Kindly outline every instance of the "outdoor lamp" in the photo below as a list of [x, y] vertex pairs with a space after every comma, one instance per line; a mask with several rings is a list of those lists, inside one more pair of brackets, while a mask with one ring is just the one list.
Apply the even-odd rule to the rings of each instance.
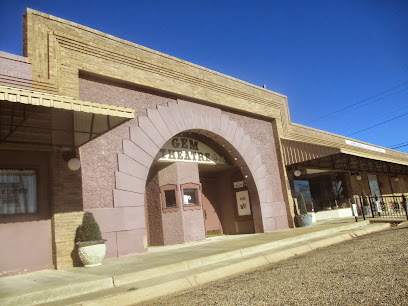
[[76, 171], [80, 169], [81, 165], [80, 160], [78, 159], [75, 151], [66, 151], [62, 153], [62, 157], [67, 163], [68, 168], [72, 171]]
[[391, 178], [394, 178], [394, 181], [397, 182], [399, 181], [399, 179], [396, 175], [392, 175]]
[[351, 175], [355, 177], [357, 181], [360, 181], [362, 179], [361, 175], [357, 172], [352, 172]]
[[68, 162], [68, 168], [73, 171], [75, 171], [79, 170], [81, 166], [80, 161], [78, 158], [74, 157], [75, 158], [71, 158]]
[[294, 175], [297, 177], [299, 177], [301, 175], [301, 171], [297, 169], [297, 170], [294, 171]]

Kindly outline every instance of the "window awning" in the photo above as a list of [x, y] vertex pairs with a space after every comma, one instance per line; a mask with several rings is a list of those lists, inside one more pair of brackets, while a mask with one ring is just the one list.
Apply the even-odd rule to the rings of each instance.
[[118, 106], [103, 104], [66, 97], [10, 87], [0, 86], [0, 144], [5, 143], [17, 143], [53, 145], [71, 145], [77, 147], [121, 124], [135, 117], [135, 111], [132, 109]]

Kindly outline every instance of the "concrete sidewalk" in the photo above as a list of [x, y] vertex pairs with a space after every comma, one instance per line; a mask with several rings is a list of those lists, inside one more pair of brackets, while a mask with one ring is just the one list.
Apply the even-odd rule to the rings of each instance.
[[72, 268], [64, 270], [49, 270], [0, 278], [0, 305], [33, 305], [37, 304], [64, 305], [80, 304], [85, 305], [132, 304], [179, 291], [256, 268], [266, 264], [278, 261], [322, 247], [349, 240], [354, 237], [389, 228], [391, 224], [385, 223], [370, 224], [366, 221], [355, 222], [353, 217], [316, 223], [311, 227], [275, 231], [271, 233], [215, 237], [199, 242], [178, 246], [150, 248], [148, 253], [120, 259], [106, 260], [102, 266], [91, 268]]

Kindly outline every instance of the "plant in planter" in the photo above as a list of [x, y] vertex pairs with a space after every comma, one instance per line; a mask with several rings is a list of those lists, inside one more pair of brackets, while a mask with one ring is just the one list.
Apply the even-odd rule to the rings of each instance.
[[367, 196], [364, 190], [362, 192], [363, 201], [364, 215], [368, 216], [371, 215], [371, 209], [369, 201]]
[[85, 212], [83, 217], [82, 224], [78, 228], [77, 244], [79, 248], [79, 256], [85, 267], [92, 267], [101, 265], [106, 252], [106, 248], [105, 241], [102, 237], [101, 232], [99, 226], [91, 212]]
[[300, 215], [296, 215], [295, 217], [297, 222], [298, 227], [308, 227], [312, 226], [312, 215], [308, 214], [306, 207], [305, 201], [302, 193], [299, 193], [297, 197], [298, 204], [300, 211]]

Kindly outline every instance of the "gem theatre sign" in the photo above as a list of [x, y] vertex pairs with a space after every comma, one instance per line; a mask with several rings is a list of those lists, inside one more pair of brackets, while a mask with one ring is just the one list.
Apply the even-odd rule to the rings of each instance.
[[182, 137], [174, 137], [164, 144], [155, 158], [160, 162], [188, 162], [210, 164], [226, 164], [224, 158], [221, 157], [208, 146], [196, 140], [190, 138]]

